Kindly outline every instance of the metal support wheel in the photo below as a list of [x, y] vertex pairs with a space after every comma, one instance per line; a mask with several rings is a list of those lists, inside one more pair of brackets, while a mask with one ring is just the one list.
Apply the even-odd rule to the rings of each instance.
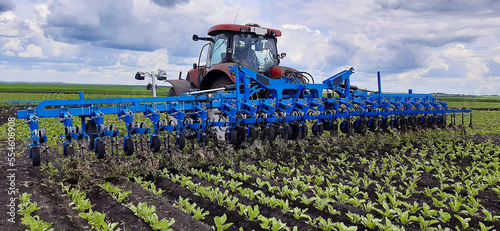
[[63, 154], [66, 157], [75, 155], [74, 154], [74, 148], [72, 144], [71, 143], [67, 143], [64, 145]]
[[40, 164], [40, 148], [38, 146], [34, 146], [30, 148], [30, 157], [32, 160], [32, 165], [35, 166], [39, 166]]
[[43, 143], [47, 141], [46, 138], [46, 132], [45, 128], [40, 128], [39, 131], [40, 143]]
[[291, 127], [287, 124], [283, 125], [283, 126], [281, 130], [281, 135], [282, 139], [283, 139], [287, 140], [292, 138], [293, 132]]
[[177, 147], [181, 150], [184, 149], [186, 142], [186, 140], [184, 134], [178, 134], [176, 137], [175, 143], [176, 147]]
[[271, 126], [267, 126], [262, 129], [261, 139], [262, 141], [269, 140], [274, 140], [276, 136], [276, 132], [274, 128], [274, 126], [270, 125]]
[[270, 126], [266, 128], [270, 129], [269, 130], [268, 139], [270, 140], [274, 140], [276, 137], [276, 131], [273, 126]]
[[380, 123], [378, 118], [371, 118], [369, 121], [368, 127], [370, 131], [375, 132], [378, 128]]
[[209, 140], [207, 135], [205, 134], [200, 134], [200, 137], [198, 141], [198, 145], [201, 147], [204, 147], [208, 145]]
[[151, 138], [150, 145], [151, 151], [155, 153], [158, 152], [159, 152], [160, 148], [161, 148], [161, 144], [160, 139], [158, 136], [152, 136]]
[[315, 123], [312, 128], [313, 135], [317, 136], [321, 136], [324, 130], [324, 128], [322, 124], [320, 123]]
[[407, 117], [403, 116], [401, 119], [400, 123], [400, 127], [401, 131], [405, 131], [408, 130], [409, 126], [409, 119]]
[[89, 150], [95, 151], [95, 138], [99, 137], [97, 136], [99, 135], [93, 133], [97, 133], [97, 127], [94, 120], [88, 120], [86, 124], [85, 125], [86, 129], [85, 131], [88, 135], [87, 137], [89, 145], [88, 144]]
[[293, 124], [291, 125], [290, 125], [292, 129], [292, 133], [290, 139], [290, 140], [294, 140], [299, 139], [302, 137], [300, 126], [300, 124]]
[[251, 144], [257, 139], [257, 132], [255, 128], [254, 127], [250, 127], [248, 132], [247, 141], [250, 145]]
[[96, 153], [96, 158], [99, 159], [104, 159], [105, 153], [105, 145], [103, 140], [97, 140], [96, 144], [95, 155]]
[[132, 139], [131, 138], [127, 138], [126, 140], [125, 138], [124, 145], [124, 154], [127, 156], [129, 156], [133, 154], [134, 152], [134, 143]]
[[301, 133], [301, 138], [304, 139], [307, 137], [308, 133], [308, 127], [306, 123], [304, 123], [300, 125]]
[[345, 120], [341, 122], [340, 125], [340, 131], [345, 134], [348, 134], [349, 133], [351, 124], [346, 120]]
[[360, 118], [353, 122], [353, 127], [355, 132], [359, 134], [366, 134], [367, 129], [366, 128], [366, 120], [362, 118]]
[[382, 120], [380, 124], [380, 128], [384, 131], [390, 130], [388, 129], [390, 128], [392, 123], [391, 124], [391, 119], [389, 117], [386, 117], [382, 118]]
[[442, 128], [446, 127], [447, 123], [447, 116], [448, 115], [444, 114], [440, 116], [438, 120], [438, 126]]

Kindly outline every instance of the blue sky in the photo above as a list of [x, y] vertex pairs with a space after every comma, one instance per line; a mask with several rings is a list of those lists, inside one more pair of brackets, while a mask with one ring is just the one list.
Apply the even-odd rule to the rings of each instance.
[[223, 23], [257, 23], [263, 26], [279, 29], [284, 33], [278, 43], [278, 50], [288, 54], [281, 64], [311, 73], [317, 81], [325, 79], [342, 70], [354, 67], [356, 72], [352, 77], [352, 83], [362, 88], [376, 89], [376, 71], [381, 71], [383, 91], [405, 91], [409, 88], [421, 93], [439, 92], [473, 94], [500, 94], [500, 2], [496, 0], [424, 0], [420, 1], [404, 0], [353, 1], [349, 0], [328, 1], [324, 0], [254, 1], [158, 0], [0, 0], [0, 81], [124, 84], [139, 84], [133, 77], [137, 71], [155, 71], [159, 68], [166, 70], [169, 78], [177, 78], [179, 71], [186, 73], [197, 59], [203, 43], [191, 41], [192, 34], [205, 35], [212, 25]]

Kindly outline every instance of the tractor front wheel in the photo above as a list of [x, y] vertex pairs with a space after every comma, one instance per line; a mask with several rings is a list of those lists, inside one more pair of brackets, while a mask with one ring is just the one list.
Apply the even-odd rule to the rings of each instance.
[[229, 78], [223, 75], [221, 75], [215, 79], [211, 85], [210, 89], [221, 88], [226, 86], [227, 85], [235, 84]]

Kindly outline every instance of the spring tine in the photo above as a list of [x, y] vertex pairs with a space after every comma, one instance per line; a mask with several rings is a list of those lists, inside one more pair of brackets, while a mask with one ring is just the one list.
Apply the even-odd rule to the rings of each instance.
[[45, 148], [41, 148], [43, 149], [42, 153], [46, 153], [45, 154], [46, 165], [48, 165], [48, 154], [47, 147], [43, 147]]
[[468, 125], [472, 128], [473, 128], [473, 124], [472, 120], [473, 114], [471, 111], [469, 115], [470, 119], [470, 124]]

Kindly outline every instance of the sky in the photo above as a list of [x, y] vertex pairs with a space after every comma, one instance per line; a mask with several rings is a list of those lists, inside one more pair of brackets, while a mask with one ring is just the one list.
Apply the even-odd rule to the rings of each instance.
[[500, 95], [500, 0], [356, 0], [284, 0], [280, 1], [262, 0], [252, 1], [194, 0], [0, 0], [0, 81], [52, 82], [130, 85], [142, 84], [133, 78], [137, 71], [155, 72], [159, 69], [165, 70], [169, 78], [177, 78], [181, 70], [184, 76], [198, 58], [203, 41], [192, 42], [192, 34], [205, 36], [212, 25], [227, 23], [257, 23], [262, 26], [281, 30], [283, 35], [278, 40], [278, 51], [288, 53], [280, 64], [313, 74], [316, 81], [321, 81], [343, 70], [354, 67], [356, 73], [351, 76], [351, 84], [366, 89], [377, 90], [376, 72], [381, 71], [383, 91], [404, 92], [411, 88], [416, 93], [427, 93], [438, 92], [483, 95]]

